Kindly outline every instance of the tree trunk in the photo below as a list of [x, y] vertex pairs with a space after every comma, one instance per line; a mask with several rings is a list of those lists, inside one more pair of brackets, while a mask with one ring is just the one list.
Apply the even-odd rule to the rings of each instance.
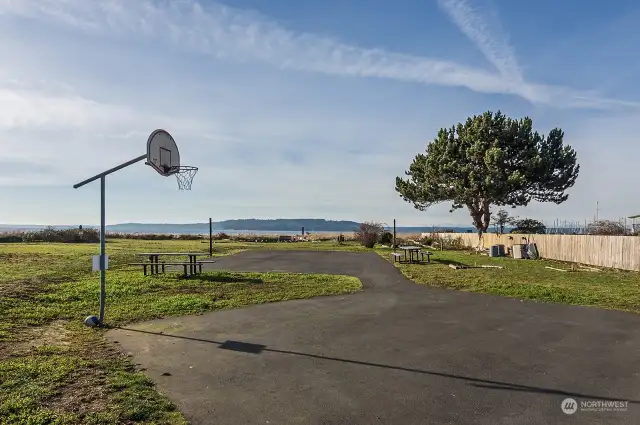
[[483, 227], [483, 232], [486, 232], [490, 224], [491, 215], [490, 212], [490, 203], [487, 201], [483, 201], [482, 203]]
[[469, 209], [472, 220], [473, 220], [473, 224], [477, 231], [478, 237], [478, 243], [479, 245], [482, 239], [482, 234], [484, 230], [483, 227], [482, 216], [482, 212], [474, 205], [468, 205], [468, 209]]
[[477, 248], [480, 249], [482, 242], [482, 237], [489, 227], [491, 218], [490, 213], [490, 203], [485, 200], [480, 200], [473, 203], [467, 204], [470, 214], [472, 218], [474, 227], [477, 229], [478, 239], [478, 244]]

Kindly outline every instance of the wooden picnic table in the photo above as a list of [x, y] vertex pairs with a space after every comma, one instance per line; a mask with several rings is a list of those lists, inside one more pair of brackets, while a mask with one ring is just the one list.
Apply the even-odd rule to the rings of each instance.
[[209, 256], [209, 253], [197, 252], [146, 252], [144, 253], [136, 253], [136, 255], [141, 256], [148, 257], [151, 264], [151, 274], [158, 274], [159, 272], [160, 261], [159, 260], [160, 256], [184, 256], [188, 257], [188, 265], [190, 274], [195, 274], [196, 270], [197, 262], [197, 257]]
[[414, 262], [414, 253], [415, 255], [415, 262], [419, 262], [419, 253], [421, 248], [417, 246], [400, 246], [397, 248], [404, 251], [404, 260], [406, 263], [407, 259], [407, 251], [409, 254], [409, 262], [412, 263]]

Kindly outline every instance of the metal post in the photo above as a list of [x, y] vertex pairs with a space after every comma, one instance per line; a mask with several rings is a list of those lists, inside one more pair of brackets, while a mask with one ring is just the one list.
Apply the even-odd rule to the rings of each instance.
[[393, 244], [394, 254], [396, 251], [396, 219], [394, 219], [393, 222]]
[[94, 181], [100, 179], [101, 185], [101, 217], [100, 240], [100, 254], [99, 258], [100, 268], [100, 294], [99, 323], [104, 325], [104, 318], [106, 295], [106, 266], [105, 243], [106, 213], [105, 215], [105, 176], [147, 158], [147, 155], [145, 154], [117, 166], [74, 185], [73, 188], [76, 189]]
[[101, 176], [100, 180], [101, 184], [101, 216], [100, 239], [100, 301], [99, 320], [101, 324], [104, 323], [104, 318], [106, 293], [106, 280], [105, 247], [105, 228], [106, 224], [105, 203], [105, 176]]
[[213, 243], [212, 224], [212, 218], [209, 218], [209, 249], [210, 257], [212, 257], [213, 251]]

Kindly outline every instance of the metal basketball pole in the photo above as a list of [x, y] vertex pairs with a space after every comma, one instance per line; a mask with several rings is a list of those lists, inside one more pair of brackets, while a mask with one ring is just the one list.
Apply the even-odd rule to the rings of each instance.
[[106, 179], [103, 175], [100, 180], [101, 182], [101, 213], [100, 236], [100, 300], [99, 319], [100, 323], [103, 323], [106, 297], [106, 277], [105, 244], [106, 222], [105, 193], [105, 183]]
[[100, 297], [99, 320], [100, 324], [104, 324], [104, 317], [106, 297], [106, 274], [105, 239], [106, 219], [105, 196], [105, 190], [106, 176], [114, 172], [147, 158], [147, 155], [145, 154], [106, 171], [83, 181], [73, 186], [74, 190], [98, 179], [100, 179], [101, 185], [101, 213], [100, 236], [100, 259], [99, 263], [100, 267]]

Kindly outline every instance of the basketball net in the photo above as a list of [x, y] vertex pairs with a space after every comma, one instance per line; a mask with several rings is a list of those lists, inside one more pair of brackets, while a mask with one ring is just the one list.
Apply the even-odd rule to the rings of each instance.
[[188, 166], [173, 167], [173, 174], [175, 174], [178, 184], [179, 190], [191, 190], [192, 182], [198, 170], [198, 167]]

